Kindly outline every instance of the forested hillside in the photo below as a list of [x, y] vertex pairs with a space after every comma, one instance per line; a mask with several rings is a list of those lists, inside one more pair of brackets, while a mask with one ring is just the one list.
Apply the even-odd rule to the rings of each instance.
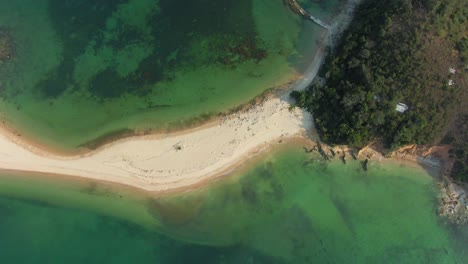
[[[468, 0], [365, 0], [357, 10], [353, 21], [334, 50], [330, 52], [319, 74], [323, 82], [317, 82], [306, 91], [291, 93], [299, 105], [313, 112], [316, 125], [324, 141], [329, 143], [346, 144], [361, 147], [374, 140], [381, 140], [387, 148], [392, 149], [408, 144], [435, 144], [443, 141], [455, 145], [453, 154], [457, 159], [456, 171], [459, 179], [468, 178], [467, 165], [466, 133], [463, 133], [468, 113], [466, 103], [468, 82], [466, 65], [468, 65]], [[395, 110], [399, 102], [409, 107], [403, 113]]]

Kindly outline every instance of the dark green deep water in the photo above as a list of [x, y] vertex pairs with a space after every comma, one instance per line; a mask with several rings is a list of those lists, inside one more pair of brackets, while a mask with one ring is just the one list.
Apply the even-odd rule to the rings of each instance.
[[349, 162], [345, 165], [338, 161], [327, 163], [315, 161], [299, 147], [290, 147], [252, 162], [241, 171], [193, 191], [161, 197], [152, 197], [119, 188], [96, 183], [62, 181], [37, 177], [8, 176], [0, 177], [0, 263], [312, 263], [467, 263], [467, 251], [468, 229], [455, 229], [436, 215], [436, 191], [433, 180], [422, 168], [398, 164], [371, 164], [365, 173], [358, 162]]

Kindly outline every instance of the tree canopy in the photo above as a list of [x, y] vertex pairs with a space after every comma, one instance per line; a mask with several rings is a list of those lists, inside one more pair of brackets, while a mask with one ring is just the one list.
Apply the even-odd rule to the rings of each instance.
[[[463, 65], [467, 63], [467, 41], [466, 37], [468, 13], [467, 2], [462, 0], [367, 0], [360, 5], [350, 26], [333, 51], [329, 52], [324, 65], [318, 75], [325, 80], [324, 84], [314, 84], [305, 91], [291, 94], [298, 104], [313, 113], [316, 126], [324, 141], [333, 144], [346, 144], [361, 147], [373, 140], [381, 140], [387, 148], [392, 149], [408, 144], [431, 144], [439, 142], [450, 129], [456, 116], [467, 109], [460, 109], [462, 101], [466, 99], [466, 75]], [[408, 106], [408, 110], [403, 113], [396, 111], [396, 105], [401, 102]], [[456, 74], [449, 73], [449, 66], [459, 69]], [[453, 80], [453, 85], [449, 85], [449, 80]]]

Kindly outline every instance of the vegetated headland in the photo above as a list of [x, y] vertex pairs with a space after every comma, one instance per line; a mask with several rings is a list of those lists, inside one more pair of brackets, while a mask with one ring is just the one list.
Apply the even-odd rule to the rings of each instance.
[[343, 144], [360, 149], [373, 145], [384, 154], [390, 155], [398, 150], [410, 151], [415, 154], [423, 154], [444, 160], [443, 175], [447, 181], [444, 186], [444, 190], [451, 190], [441, 199], [446, 206], [441, 209], [442, 214], [457, 215], [460, 210], [465, 211], [465, 222], [468, 209], [466, 193], [463, 189], [455, 187], [454, 182], [463, 187], [468, 181], [468, 67], [468, 2], [461, 0], [444, 0], [440, 1], [424, 0], [415, 1], [399, 0], [384, 1], [374, 0], [365, 0], [360, 5], [349, 28], [344, 32], [333, 51], [329, 52], [324, 65], [314, 83], [305, 91], [295, 91], [291, 95], [300, 106], [313, 113], [315, 125], [323, 141], [332, 145]]

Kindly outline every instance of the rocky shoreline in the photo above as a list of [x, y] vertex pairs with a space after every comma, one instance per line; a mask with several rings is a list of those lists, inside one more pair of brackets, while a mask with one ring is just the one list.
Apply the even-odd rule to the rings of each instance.
[[[348, 146], [329, 146], [317, 141], [310, 144], [303, 150], [316, 156], [312, 158], [325, 162], [334, 158], [339, 158], [345, 165], [348, 159], [360, 160], [363, 170], [367, 170], [368, 164], [377, 161], [381, 161], [387, 159], [397, 160], [415, 163], [437, 170], [437, 179], [440, 193], [438, 209], [438, 214], [453, 223], [460, 224], [468, 224], [468, 187], [456, 182], [449, 176], [451, 172], [454, 162], [449, 153], [451, 147], [449, 145], [431, 146], [408, 145], [394, 151], [390, 151], [386, 149], [379, 143], [373, 143], [361, 149], [352, 148]], [[340, 15], [333, 21], [330, 21], [331, 25], [331, 29], [328, 36], [328, 45], [332, 50], [338, 38], [351, 21], [354, 10], [363, 0], [347, 0]], [[296, 0], [283, 0], [283, 3], [288, 6], [294, 12], [306, 18], [308, 17], [307, 13], [299, 4]], [[323, 82], [317, 75], [314, 82]], [[315, 130], [312, 134], [318, 134]], [[319, 136], [315, 136], [312, 138], [319, 138]]]
[[438, 183], [437, 185], [440, 192], [438, 199], [439, 202], [437, 211], [438, 215], [445, 218], [452, 223], [460, 225], [468, 224], [468, 195], [467, 186], [455, 182], [449, 177], [451, 168], [453, 161], [448, 154], [450, 149], [449, 146], [440, 146], [428, 147], [413, 145], [406, 146], [391, 152], [384, 149], [378, 144], [372, 144], [361, 149], [352, 148], [344, 145], [340, 146], [330, 146], [319, 142], [315, 142], [304, 148], [306, 152], [315, 155], [314, 159], [317, 159], [323, 162], [333, 159], [340, 159], [346, 166], [346, 161], [350, 159], [361, 161], [362, 168], [365, 172], [369, 164], [376, 161], [391, 160], [400, 160], [420, 164], [438, 171], [437, 178]]
[[439, 203], [438, 214], [445, 217], [453, 223], [461, 225], [468, 224], [468, 193], [466, 189], [459, 185], [455, 183], [449, 178], [444, 178], [443, 182], [439, 184], [440, 186], [441, 193], [439, 197], [440, 205]]

